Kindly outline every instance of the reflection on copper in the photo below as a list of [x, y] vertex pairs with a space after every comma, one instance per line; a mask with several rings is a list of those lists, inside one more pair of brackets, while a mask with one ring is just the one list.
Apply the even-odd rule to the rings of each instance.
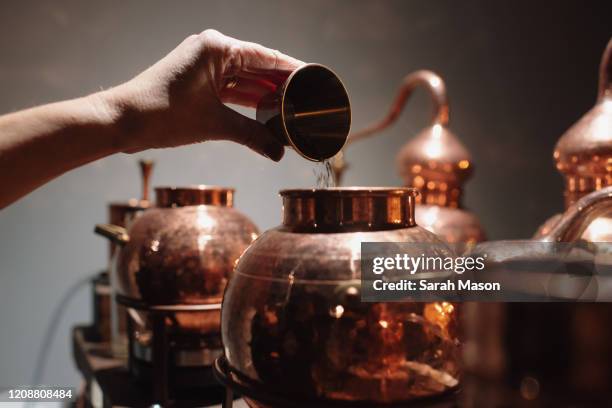
[[[360, 246], [362, 242], [411, 242], [430, 243], [430, 251], [447, 251], [446, 246], [433, 234], [414, 224], [414, 190], [407, 188], [362, 188], [283, 191], [283, 225], [266, 232], [242, 255], [226, 291], [222, 311], [222, 334], [226, 357], [233, 373], [248, 386], [292, 400], [367, 401], [374, 404], [409, 400], [443, 393], [456, 387], [461, 378], [457, 310], [451, 303], [430, 304], [413, 302], [365, 303], [360, 301]], [[262, 406], [258, 401], [249, 401], [250, 406]]]
[[326, 115], [340, 113], [344, 113], [349, 112], [349, 108], [345, 107], [340, 107], [342, 108], [338, 108], [324, 109], [315, 111], [295, 113], [293, 117], [297, 119], [302, 118], [306, 118], [314, 116]]

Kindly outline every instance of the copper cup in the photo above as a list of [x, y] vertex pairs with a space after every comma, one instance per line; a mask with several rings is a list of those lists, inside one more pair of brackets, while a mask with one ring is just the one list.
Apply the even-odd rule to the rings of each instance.
[[267, 126], [283, 145], [291, 147], [304, 158], [313, 161], [321, 161], [331, 158], [341, 150], [347, 140], [351, 122], [351, 114], [349, 98], [346, 89], [336, 74], [327, 67], [317, 64], [307, 64], [292, 72], [281, 86], [274, 92], [262, 98], [257, 107], [256, 117], [259, 122]]

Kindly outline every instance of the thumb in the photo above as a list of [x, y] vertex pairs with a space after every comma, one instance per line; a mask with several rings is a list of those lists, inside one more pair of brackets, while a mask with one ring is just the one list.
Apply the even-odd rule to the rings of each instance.
[[274, 161], [278, 161], [284, 156], [284, 147], [264, 125], [237, 112], [226, 106], [222, 105], [216, 120], [218, 128], [216, 133], [218, 138], [229, 140], [241, 144], [266, 157]]

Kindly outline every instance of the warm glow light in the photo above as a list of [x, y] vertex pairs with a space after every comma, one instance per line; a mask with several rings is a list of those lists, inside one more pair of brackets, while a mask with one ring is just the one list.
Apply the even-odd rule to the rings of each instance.
[[332, 317], [337, 318], [337, 319], [341, 318], [344, 312], [344, 307], [341, 305], [337, 305], [332, 311]]
[[591, 237], [591, 240], [596, 241], [601, 240], [601, 236], [605, 236], [612, 231], [612, 219], [605, 217], [601, 217], [597, 218], [591, 222], [584, 234], [589, 237]]
[[466, 169], [468, 168], [470, 164], [468, 160], [462, 160], [458, 163], [458, 167], [461, 169]]
[[440, 141], [438, 140], [431, 140], [426, 144], [425, 149], [425, 151], [428, 156], [429, 157], [433, 158], [437, 158], [441, 156], [442, 150], [442, 145]]
[[387, 329], [388, 327], [388, 322], [385, 320], [381, 320], [380, 319], [379, 324], [382, 328]]
[[152, 252], [157, 252], [159, 249], [159, 244], [160, 244], [159, 240], [153, 240], [151, 243], [150, 248]]
[[[205, 206], [201, 205], [202, 206], [198, 206], [197, 213], [196, 222], [198, 226], [202, 229], [210, 229], [215, 225], [215, 220], [209, 215], [207, 210]], [[203, 251], [204, 249], [207, 241], [208, 241], [212, 238], [210, 234], [201, 234], [197, 237], [198, 250]]]

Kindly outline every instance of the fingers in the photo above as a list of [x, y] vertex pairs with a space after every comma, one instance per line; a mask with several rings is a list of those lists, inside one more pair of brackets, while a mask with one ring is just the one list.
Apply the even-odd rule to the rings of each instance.
[[246, 72], [251, 72], [255, 73], [272, 71], [291, 72], [305, 63], [282, 53], [277, 50], [270, 49], [255, 43], [236, 40], [239, 44], [238, 51], [240, 55], [242, 63], [242, 70]]
[[218, 129], [217, 128], [215, 138], [230, 140], [239, 143], [248, 147], [254, 151], [267, 157], [274, 161], [278, 161], [284, 156], [284, 147], [269, 131], [265, 126], [256, 121], [246, 117], [231, 109], [221, 104], [216, 122]]
[[215, 30], [206, 30], [201, 35], [205, 40], [203, 41], [215, 44], [224, 49], [229, 60], [228, 67], [231, 75], [235, 75], [241, 72], [262, 73], [272, 73], [279, 72], [288, 74], [305, 63], [280, 52], [263, 46], [257, 43], [242, 41], [222, 34]]
[[242, 77], [237, 77], [232, 80], [234, 81], [232, 86], [222, 88], [219, 95], [222, 102], [227, 103], [233, 103], [248, 107], [256, 107], [263, 96], [275, 91], [276, 85], [271, 82], [263, 80], [253, 79]]

